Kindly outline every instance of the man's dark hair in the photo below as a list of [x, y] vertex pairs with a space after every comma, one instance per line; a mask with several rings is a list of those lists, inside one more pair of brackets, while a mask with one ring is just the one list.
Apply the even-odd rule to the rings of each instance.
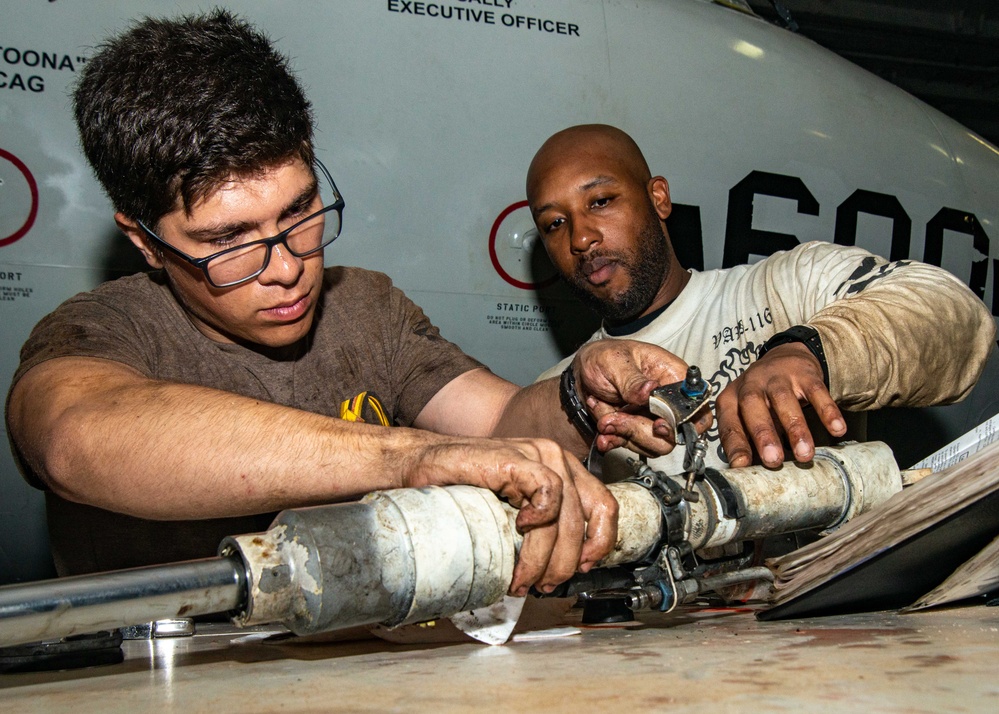
[[242, 20], [221, 9], [208, 14], [168, 20], [147, 18], [122, 34], [103, 43], [85, 67], [74, 95], [75, 116], [84, 152], [117, 211], [153, 224], [176, 207], [178, 196], [187, 211], [231, 176], [251, 176], [282, 162], [299, 156], [310, 168], [313, 163], [311, 106], [289, 67], [287, 59], [273, 48], [269, 39]]

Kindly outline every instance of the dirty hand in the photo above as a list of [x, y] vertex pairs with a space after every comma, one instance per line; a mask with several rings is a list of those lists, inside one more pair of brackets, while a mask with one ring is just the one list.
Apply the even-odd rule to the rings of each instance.
[[821, 365], [807, 347], [798, 343], [788, 343], [774, 348], [753, 364], [718, 395], [715, 404], [722, 447], [732, 467], [751, 466], [754, 446], [764, 466], [777, 468], [785, 460], [781, 434], [785, 435], [795, 460], [801, 462], [810, 461], [814, 454], [814, 440], [806, 422], [802, 406], [810, 404], [829, 433], [837, 437], [845, 435], [846, 426], [843, 416], [824, 383]]
[[[684, 379], [688, 365], [681, 358], [654, 344], [630, 340], [607, 339], [586, 344], [577, 353], [573, 366], [577, 371], [577, 390], [597, 422], [596, 446], [602, 452], [623, 446], [643, 455], [656, 456], [670, 453], [676, 445], [676, 435], [666, 421], [651, 414], [648, 409], [649, 394], [657, 387]], [[698, 433], [702, 433], [712, 424], [710, 410], [704, 409], [694, 423]]]
[[585, 572], [609, 553], [616, 543], [618, 505], [613, 496], [601, 482], [584, 468], [580, 461], [552, 441], [544, 439], [466, 439], [435, 445], [422, 455], [408, 486], [440, 485], [460, 483], [486, 488], [498, 494], [519, 510], [515, 526], [524, 536], [509, 591], [514, 596], [525, 596], [532, 585], [547, 593], [579, 571]]

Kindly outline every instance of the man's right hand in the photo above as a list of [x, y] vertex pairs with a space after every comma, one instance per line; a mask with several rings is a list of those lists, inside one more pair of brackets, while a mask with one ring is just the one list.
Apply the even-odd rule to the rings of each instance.
[[602, 483], [585, 469], [578, 459], [548, 439], [465, 439], [449, 438], [417, 450], [414, 461], [407, 465], [406, 486], [465, 484], [486, 488], [498, 494], [519, 510], [515, 525], [524, 536], [509, 593], [518, 596], [526, 595], [532, 585], [547, 593], [579, 571], [586, 571], [610, 552], [616, 543], [618, 506], [616, 500]]
[[[676, 445], [676, 433], [665, 420], [650, 413], [648, 406], [650, 395], [655, 388], [685, 379], [688, 366], [681, 358], [654, 344], [626, 339], [608, 339], [588, 343], [579, 349], [572, 368], [578, 369], [577, 389], [597, 423], [596, 446], [602, 453], [622, 446], [647, 456], [658, 456], [670, 453]], [[713, 421], [710, 409], [703, 409], [693, 421], [698, 434], [706, 431]]]

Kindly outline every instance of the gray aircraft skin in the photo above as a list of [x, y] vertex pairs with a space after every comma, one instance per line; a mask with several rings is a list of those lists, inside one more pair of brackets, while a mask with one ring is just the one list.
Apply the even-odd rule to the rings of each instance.
[[[274, 2], [245, 0], [237, 11], [263, 29], [289, 55], [316, 108], [318, 157], [328, 166], [346, 200], [343, 234], [326, 252], [326, 262], [383, 270], [424, 309], [445, 335], [504, 377], [527, 384], [590, 335], [597, 322], [559, 285], [539, 243], [524, 198], [524, 175], [535, 150], [555, 131], [574, 124], [597, 122], [621, 126], [642, 146], [653, 172], [668, 178], [675, 206], [670, 233], [686, 267], [709, 269], [747, 262], [811, 239], [856, 244], [886, 257], [923, 259], [952, 271], [997, 313], [999, 234], [999, 150], [945, 115], [806, 39], [725, 4], [703, 0], [578, 0], [572, 3], [525, 0]], [[0, 33], [0, 384], [6, 393], [23, 342], [34, 324], [67, 297], [145, 265], [112, 223], [112, 210], [79, 150], [68, 97], [77, 75], [100, 38], [142, 16], [163, 14], [163, 4], [148, 0], [52, 2], [13, 0]], [[23, 483], [8, 452], [0, 453], [0, 583], [50, 576], [42, 494]], [[978, 424], [999, 409], [997, 367], [990, 363], [978, 389], [961, 405], [891, 415], [871, 430], [894, 436], [899, 461], [912, 461]], [[202, 3], [184, 0], [170, 4], [170, 13], [200, 12]]]

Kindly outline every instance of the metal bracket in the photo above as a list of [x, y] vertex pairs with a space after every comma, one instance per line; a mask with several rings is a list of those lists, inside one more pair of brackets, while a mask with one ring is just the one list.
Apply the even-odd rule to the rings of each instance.
[[688, 368], [685, 380], [665, 385], [654, 390], [649, 397], [649, 407], [651, 412], [667, 421], [674, 433], [678, 444], [684, 444], [682, 431], [678, 427], [687, 422], [706, 404], [712, 394], [712, 386], [703, 380], [698, 367], [693, 365]]

